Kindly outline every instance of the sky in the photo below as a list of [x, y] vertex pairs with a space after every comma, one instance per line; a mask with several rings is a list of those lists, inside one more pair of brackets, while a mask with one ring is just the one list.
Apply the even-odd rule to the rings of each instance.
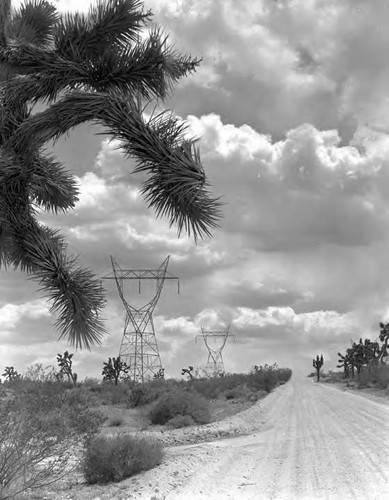
[[[215, 195], [221, 195], [225, 203], [220, 227], [209, 238], [197, 243], [184, 235], [179, 238], [165, 219], [157, 219], [139, 194], [142, 178], [132, 174], [133, 162], [123, 157], [119, 143], [97, 134], [101, 129], [85, 123], [55, 145], [54, 152], [76, 176], [81, 196], [74, 210], [64, 215], [42, 214], [41, 221], [60, 229], [69, 242], [69, 253], [79, 254], [81, 263], [101, 276], [111, 272], [110, 254], [125, 268], [156, 268], [170, 255], [168, 271], [180, 278], [180, 294], [174, 281], [166, 282], [153, 317], [161, 359], [168, 377], [180, 378], [183, 366], [204, 367], [208, 354], [200, 335], [201, 329], [222, 330], [229, 326], [231, 335], [222, 353], [226, 372], [247, 372], [255, 365], [276, 363], [307, 374], [313, 370], [311, 358], [323, 353], [326, 371], [336, 367], [337, 355], [361, 337], [378, 338], [380, 321], [388, 320], [389, 280], [389, 157], [389, 66], [387, 60], [389, 4], [386, 0], [326, 0], [239, 0], [145, 0], [145, 7], [153, 9], [153, 22], [164, 27], [177, 51], [204, 58], [197, 72], [183, 79], [163, 105], [188, 123], [188, 133], [199, 138], [202, 163]], [[27, 275], [10, 270], [0, 270], [0, 367], [13, 366], [22, 374], [32, 364], [55, 365], [58, 352], [73, 351], [74, 369], [80, 378], [101, 376], [103, 362], [120, 352], [125, 311], [113, 282], [106, 283], [107, 306], [103, 314], [107, 331], [101, 346], [76, 351], [64, 340], [59, 341], [50, 306]], [[147, 303], [156, 291], [152, 282], [146, 282], [139, 296], [137, 283], [129, 284], [126, 297], [130, 304]], [[89, 0], [57, 0], [58, 10], [88, 10]]]

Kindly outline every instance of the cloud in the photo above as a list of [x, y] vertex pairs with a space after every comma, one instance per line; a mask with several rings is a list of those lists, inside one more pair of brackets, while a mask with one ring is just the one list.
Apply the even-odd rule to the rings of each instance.
[[14, 329], [20, 321], [24, 318], [38, 319], [42, 317], [49, 317], [50, 315], [48, 306], [46, 302], [41, 300], [34, 300], [36, 301], [26, 302], [22, 304], [16, 304], [8, 303], [1, 307], [0, 308], [0, 329], [3, 330]]
[[362, 132], [356, 134], [351, 146], [340, 146], [341, 140], [336, 130], [319, 130], [310, 124], [305, 124], [289, 131], [284, 140], [272, 141], [270, 137], [259, 133], [247, 125], [238, 127], [231, 124], [223, 124], [219, 116], [212, 114], [198, 118], [189, 116], [190, 132], [202, 138], [203, 159], [207, 164], [207, 170], [215, 189], [223, 193], [226, 203], [224, 229], [251, 235], [251, 243], [261, 249], [271, 251], [310, 247], [328, 243], [347, 246], [368, 245], [372, 240], [382, 239], [382, 226], [387, 225], [382, 208], [382, 197], [378, 191], [381, 179], [387, 176], [387, 150], [389, 143], [387, 136], [370, 142]]
[[317, 332], [321, 335], [331, 329], [333, 333], [346, 330], [350, 332], [355, 328], [355, 324], [350, 319], [347, 315], [342, 315], [335, 311], [318, 311], [296, 314], [292, 307], [270, 307], [260, 310], [255, 310], [243, 307], [239, 307], [236, 312], [233, 321], [234, 326], [240, 329], [247, 327], [256, 327], [263, 328], [269, 325], [284, 326], [294, 329], [299, 329], [307, 333]]

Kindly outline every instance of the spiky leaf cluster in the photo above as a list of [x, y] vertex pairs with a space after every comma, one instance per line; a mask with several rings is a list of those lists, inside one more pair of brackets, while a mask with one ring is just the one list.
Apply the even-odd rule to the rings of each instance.
[[[105, 303], [99, 280], [91, 270], [79, 267], [77, 258], [68, 256], [65, 241], [58, 232], [38, 222], [38, 210], [65, 212], [75, 207], [78, 200], [78, 192], [74, 176], [45, 151], [45, 146], [83, 122], [99, 123], [110, 136], [121, 140], [125, 156], [135, 159], [137, 172], [142, 172], [145, 178], [142, 193], [149, 207], [153, 208], [158, 216], [168, 217], [169, 221], [195, 238], [210, 234], [220, 216], [220, 201], [210, 195], [195, 139], [188, 139], [185, 125], [169, 112], [154, 113], [146, 120], [143, 111], [151, 99], [164, 99], [180, 79], [195, 70], [200, 61], [178, 52], [169, 45], [167, 37], [160, 28], [152, 28], [144, 38], [139, 34], [151, 22], [151, 11], [145, 11], [140, 0], [101, 0], [91, 6], [88, 14], [74, 13], [60, 15], [48, 0], [27, 0], [19, 9], [11, 10], [11, 0], [1, 0], [0, 5], [0, 268], [10, 266], [28, 272], [51, 302], [53, 311], [58, 315], [57, 326], [61, 334], [78, 347], [99, 343], [105, 327], [98, 315]], [[39, 110], [33, 108], [39, 102]]]

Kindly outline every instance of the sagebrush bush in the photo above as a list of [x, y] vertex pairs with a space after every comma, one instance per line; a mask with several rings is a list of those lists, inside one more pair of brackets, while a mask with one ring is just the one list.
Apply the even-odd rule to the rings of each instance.
[[329, 370], [331, 371], [326, 372], [323, 381], [327, 383], [343, 382], [345, 380], [345, 376], [344, 372]]
[[155, 401], [165, 394], [176, 388], [177, 384], [174, 380], [170, 381], [160, 380], [156, 379], [142, 385], [136, 385], [132, 388], [127, 401], [127, 406], [130, 408], [147, 405]]
[[0, 498], [11, 498], [28, 489], [38, 489], [58, 479], [70, 471], [69, 466], [74, 455], [72, 446], [88, 442], [96, 434], [103, 419], [100, 413], [92, 411], [89, 407], [88, 399], [76, 388], [69, 392], [62, 389], [62, 384], [29, 380], [0, 402]]
[[176, 415], [167, 422], [167, 426], [168, 425], [173, 428], [180, 428], [193, 425], [196, 423], [190, 415], [185, 415], [179, 414], [177, 415]]
[[121, 426], [124, 422], [124, 421], [123, 417], [119, 416], [114, 416], [109, 419], [108, 425], [112, 427], [116, 427]]
[[86, 389], [93, 393], [101, 393], [102, 391], [102, 385], [99, 380], [95, 378], [88, 377], [82, 382], [82, 386]]
[[117, 405], [122, 403], [126, 403], [127, 400], [130, 392], [128, 387], [123, 383], [119, 383], [118, 385], [113, 385], [115, 384], [111, 383], [109, 392], [111, 397], [111, 404], [113, 405]]
[[381, 363], [383, 364], [378, 365], [373, 372], [374, 376], [374, 380], [376, 380], [380, 387], [384, 389], [388, 388], [389, 386], [389, 366], [386, 364]]
[[190, 416], [195, 423], [202, 424], [210, 422], [211, 415], [208, 401], [204, 398], [195, 392], [191, 392], [177, 389], [161, 397], [151, 409], [149, 413], [150, 423], [155, 424], [164, 425], [177, 415]]
[[97, 436], [88, 443], [83, 461], [83, 470], [85, 479], [89, 484], [100, 483], [117, 482], [136, 474], [144, 470], [148, 470], [160, 464], [163, 458], [164, 452], [161, 442], [155, 439], [142, 436], [119, 435], [114, 437], [104, 436]]
[[386, 389], [389, 385], [389, 366], [383, 363], [381, 363], [376, 366], [371, 366], [370, 370], [364, 369], [361, 372], [357, 377], [358, 383], [358, 388], [362, 388], [367, 387], [369, 383], [373, 384], [377, 384], [379, 388]]
[[230, 389], [226, 391], [225, 391], [224, 395], [227, 400], [238, 399], [240, 395], [238, 389]]
[[290, 379], [292, 372], [290, 369], [283, 368], [279, 368], [276, 364], [270, 366], [266, 364], [264, 366], [254, 367], [254, 370], [250, 373], [248, 383], [247, 381], [248, 386], [256, 390], [264, 390], [269, 393], [276, 387], [279, 381], [286, 381]]
[[372, 380], [372, 376], [367, 370], [363, 370], [357, 377], [358, 382], [357, 386], [359, 387], [357, 388], [363, 388], [367, 387]]
[[[248, 374], [227, 374], [222, 377], [215, 377], [198, 379], [194, 379], [187, 382], [188, 386], [209, 400], [216, 399], [221, 396], [225, 397], [226, 391], [232, 391], [236, 390], [240, 391], [243, 386], [254, 392], [262, 390], [269, 392], [281, 381], [287, 382], [290, 378], [292, 373], [291, 369], [278, 368], [277, 365], [264, 365], [252, 371]], [[245, 394], [241, 394], [238, 396], [244, 399], [249, 399], [250, 393]]]

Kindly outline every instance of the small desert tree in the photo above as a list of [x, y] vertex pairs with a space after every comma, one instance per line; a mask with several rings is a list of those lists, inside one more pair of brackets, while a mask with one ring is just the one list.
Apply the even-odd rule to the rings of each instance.
[[193, 373], [194, 367], [192, 366], [187, 367], [189, 368], [183, 368], [181, 374], [182, 375], [188, 375], [190, 380], [192, 380], [194, 377]]
[[12, 381], [17, 380], [22, 377], [21, 376], [14, 368], [13, 366], [9, 367], [7, 366], [2, 376], [5, 377], [6, 381]]
[[120, 356], [116, 358], [114, 357], [108, 359], [108, 362], [104, 362], [104, 367], [102, 372], [103, 380], [107, 380], [114, 381], [117, 386], [119, 379], [122, 374], [128, 374], [129, 368], [125, 362], [121, 360]]
[[161, 368], [154, 374], [153, 379], [156, 380], [165, 380], [165, 369], [163, 368]]
[[324, 363], [324, 360], [323, 355], [321, 355], [320, 359], [318, 354], [315, 361], [315, 359], [313, 359], [313, 366], [316, 370], [317, 374], [317, 382], [321, 381], [320, 380], [320, 370]]
[[71, 354], [67, 351], [65, 351], [63, 355], [59, 354], [58, 353], [57, 360], [58, 364], [60, 368], [60, 373], [59, 371], [60, 376], [66, 375], [67, 376], [69, 381], [73, 383], [74, 387], [76, 385], [77, 381], [77, 373], [73, 373], [72, 366], [72, 360], [73, 354]]
[[384, 358], [385, 358], [389, 355], [388, 353], [389, 331], [389, 323], [384, 324], [381, 321], [380, 326], [380, 331], [379, 340], [384, 343], [383, 344], [380, 349], [379, 358], [379, 362], [384, 363], [385, 362]]
[[347, 355], [342, 355], [339, 351], [338, 353], [339, 359], [338, 361], [337, 368], [343, 368], [344, 374], [344, 378], [348, 378], [349, 376], [351, 364], [351, 360], [347, 353], [345, 354]]
[[12, 397], [0, 402], [0, 499], [4, 500], [20, 498], [19, 494], [30, 489], [30, 495], [22, 498], [32, 498], [31, 489], [40, 491], [43, 487], [60, 479], [76, 468], [74, 446], [85, 446], [98, 432], [103, 421], [103, 417], [100, 413], [90, 409], [90, 402], [83, 396], [72, 391], [68, 393], [60, 389], [54, 384], [42, 384], [38, 381], [31, 381], [28, 385], [15, 392]]

